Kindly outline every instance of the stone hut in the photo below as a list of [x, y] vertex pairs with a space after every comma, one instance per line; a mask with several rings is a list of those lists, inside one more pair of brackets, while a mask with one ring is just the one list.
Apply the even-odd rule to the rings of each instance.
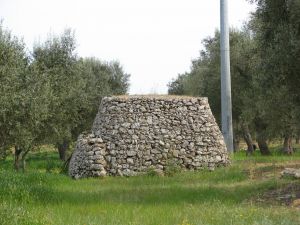
[[196, 170], [205, 168], [212, 169], [218, 166], [225, 166], [230, 163], [223, 137], [213, 115], [209, 106], [207, 98], [202, 98], [171, 96], [157, 96], [121, 96], [107, 97], [103, 98], [92, 128], [91, 133], [80, 135], [70, 162], [69, 169], [69, 175], [74, 178], [108, 176], [109, 175], [132, 176], [146, 171], [152, 168], [163, 172], [170, 161], [174, 162], [179, 166], [185, 169], [192, 170]]

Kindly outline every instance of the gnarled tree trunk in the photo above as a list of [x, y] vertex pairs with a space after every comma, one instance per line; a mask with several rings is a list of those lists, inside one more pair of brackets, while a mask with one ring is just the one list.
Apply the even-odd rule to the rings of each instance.
[[69, 146], [69, 141], [65, 140], [61, 143], [58, 143], [57, 145], [58, 153], [59, 151], [59, 156], [62, 161], [66, 161], [66, 153]]
[[21, 156], [22, 150], [19, 146], [15, 146], [14, 161], [14, 167], [16, 171], [20, 171], [21, 165]]
[[288, 134], [286, 134], [284, 138], [283, 148], [283, 152], [286, 154], [293, 154], [292, 141], [292, 139], [290, 135]]
[[271, 155], [271, 153], [268, 147], [267, 141], [264, 135], [260, 134], [257, 135], [257, 140], [259, 148], [260, 151], [262, 155]]
[[24, 171], [25, 173], [26, 165], [26, 157], [30, 150], [30, 148], [26, 149], [22, 147], [16, 146], [15, 147], [15, 153], [14, 166], [15, 170], [19, 172], [21, 169], [23, 173]]
[[258, 115], [255, 118], [254, 122], [256, 130], [257, 138], [258, 145], [261, 153], [263, 155], [271, 155], [271, 153], [268, 147], [267, 140], [267, 125], [265, 121]]
[[26, 166], [26, 157], [30, 150], [30, 148], [28, 148], [27, 150], [26, 148], [26, 152], [25, 150], [22, 155], [21, 160], [22, 171], [25, 172]]
[[253, 145], [253, 141], [250, 133], [248, 125], [244, 125], [243, 128], [243, 136], [245, 141], [247, 145], [247, 156], [250, 155], [252, 155], [254, 151]]
[[240, 137], [238, 136], [234, 136], [234, 141], [233, 139], [234, 143], [234, 152], [238, 152], [240, 149]]

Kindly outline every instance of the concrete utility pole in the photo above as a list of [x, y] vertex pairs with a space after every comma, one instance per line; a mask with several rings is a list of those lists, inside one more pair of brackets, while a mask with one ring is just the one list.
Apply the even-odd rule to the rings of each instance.
[[230, 63], [230, 52], [229, 35], [228, 12], [228, 0], [220, 0], [220, 12], [221, 24], [220, 22], [221, 28], [221, 100], [222, 122], [222, 131], [226, 144], [228, 152], [233, 152], [233, 140], [232, 117], [232, 111], [231, 90], [231, 86]]

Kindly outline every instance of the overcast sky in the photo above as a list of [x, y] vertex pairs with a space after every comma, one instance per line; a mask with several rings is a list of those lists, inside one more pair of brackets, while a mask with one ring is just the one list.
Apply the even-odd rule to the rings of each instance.
[[[201, 47], [201, 39], [213, 34], [215, 30], [219, 28], [219, 0], [0, 0], [0, 16], [3, 20], [4, 27], [9, 28], [14, 34], [23, 38], [30, 51], [35, 42], [44, 40], [50, 32], [60, 34], [65, 28], [69, 27], [75, 30], [78, 47], [77, 53], [81, 56], [86, 57], [93, 56], [105, 61], [118, 60], [123, 66], [126, 72], [131, 74], [131, 81], [130, 94], [167, 93], [167, 83], [179, 73], [189, 71], [191, 60], [198, 57]], [[254, 6], [249, 4], [244, 0], [229, 0], [230, 26], [239, 28], [249, 17], [249, 12], [254, 10]]]

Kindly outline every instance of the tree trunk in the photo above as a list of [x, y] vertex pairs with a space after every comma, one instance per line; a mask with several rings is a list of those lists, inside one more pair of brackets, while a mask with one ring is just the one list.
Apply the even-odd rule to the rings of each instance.
[[261, 153], [261, 155], [271, 155], [271, 153], [268, 147], [267, 140], [268, 135], [267, 134], [267, 124], [264, 120], [263, 118], [258, 115], [257, 115], [254, 120], [258, 145]]
[[234, 138], [234, 152], [238, 152], [240, 149], [240, 138], [236, 136]]
[[25, 172], [26, 166], [26, 157], [30, 150], [30, 148], [29, 148], [22, 154], [21, 159], [21, 161], [22, 171]]
[[71, 158], [72, 158], [72, 156], [73, 152], [68, 158], [69, 159], [66, 159], [63, 165], [61, 172], [65, 174], [68, 174], [68, 170]]
[[59, 156], [62, 161], [66, 161], [66, 153], [69, 146], [69, 142], [65, 140], [64, 139], [63, 143], [61, 143], [57, 144], [58, 152], [59, 152]]
[[296, 138], [296, 142], [294, 143], [299, 144], [300, 144], [300, 136], [297, 136]]
[[261, 155], [271, 155], [271, 153], [268, 147], [268, 146], [265, 136], [261, 134], [258, 134], [257, 136], [257, 140], [260, 152], [261, 152]]
[[284, 140], [283, 147], [283, 151], [285, 154], [289, 154], [289, 155], [293, 154], [292, 141], [292, 139], [290, 135], [285, 135]]
[[14, 156], [15, 154], [14, 161], [14, 167], [16, 171], [19, 171], [20, 170], [21, 158], [22, 149], [17, 146], [15, 146], [15, 152]]
[[244, 125], [243, 130], [244, 134], [243, 136], [245, 141], [247, 145], [247, 156], [250, 155], [252, 155], [254, 151], [252, 138], [250, 133], [248, 125]]
[[23, 173], [24, 171], [25, 173], [26, 165], [26, 157], [30, 150], [30, 148], [29, 148], [25, 150], [25, 149], [21, 147], [15, 146], [15, 154], [14, 167], [17, 172], [19, 172], [21, 169]]

